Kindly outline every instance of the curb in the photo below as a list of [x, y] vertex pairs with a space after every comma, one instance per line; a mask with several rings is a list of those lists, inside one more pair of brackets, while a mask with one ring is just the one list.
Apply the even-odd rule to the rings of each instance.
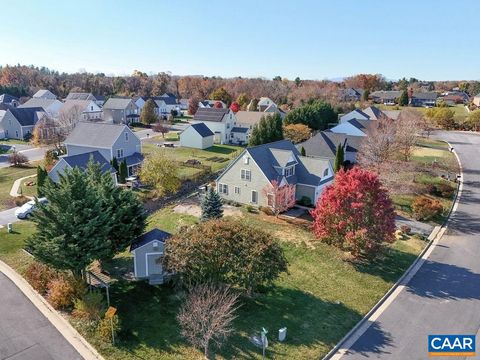
[[[388, 299], [396, 293], [395, 296], [402, 291], [404, 286], [411, 280], [429, 256], [447, 229], [452, 213], [456, 211], [463, 187], [463, 171], [462, 164], [458, 155], [449, 142], [445, 141], [453, 150], [452, 151], [456, 158], [459, 165], [461, 177], [458, 182], [457, 189], [454, 200], [446, 218], [441, 226], [437, 226], [433, 229], [428, 238], [429, 242], [415, 260], [398, 280], [372, 308], [323, 358], [323, 360], [327, 360], [332, 359], [337, 360], [342, 358], [345, 353], [364, 333], [370, 326], [381, 314], [375, 314], [379, 309], [385, 306], [385, 309], [389, 305], [388, 301], [393, 301], [395, 297]], [[349, 339], [354, 341], [345, 348], [341, 347], [346, 344]], [[363, 331], [355, 338], [351, 337], [356, 333], [362, 329]]]
[[81, 356], [86, 360], [105, 360], [70, 324], [67, 320], [62, 317], [47, 301], [32, 288], [30, 284], [10, 267], [2, 261], [0, 261], [0, 271], [12, 281], [28, 299], [47, 319]]

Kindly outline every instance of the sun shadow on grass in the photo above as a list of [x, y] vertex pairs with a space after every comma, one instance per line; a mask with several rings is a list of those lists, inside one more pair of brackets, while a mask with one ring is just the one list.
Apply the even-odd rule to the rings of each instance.
[[204, 151], [214, 153], [222, 154], [227, 155], [232, 153], [238, 150], [238, 149], [231, 148], [215, 145], [211, 147], [204, 150]]

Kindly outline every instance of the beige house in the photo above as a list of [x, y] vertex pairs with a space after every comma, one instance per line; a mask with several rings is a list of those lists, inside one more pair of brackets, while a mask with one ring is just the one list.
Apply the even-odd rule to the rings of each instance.
[[480, 107], [480, 94], [477, 94], [477, 95], [473, 97], [473, 104], [478, 107]]
[[324, 188], [333, 181], [334, 175], [331, 161], [323, 158], [313, 158], [301, 156], [298, 150], [291, 141], [283, 140], [275, 142], [247, 148], [234, 160], [230, 164], [216, 180], [216, 189], [222, 198], [244, 204], [248, 204], [256, 206], [270, 206], [268, 192], [272, 187], [272, 182], [276, 181], [281, 186], [286, 184], [295, 185], [295, 199], [300, 200], [306, 196], [314, 205]]
[[203, 123], [196, 123], [198, 124], [193, 124], [188, 127], [180, 133], [180, 145], [183, 147], [187, 147], [201, 149], [205, 149], [214, 146], [214, 133]]

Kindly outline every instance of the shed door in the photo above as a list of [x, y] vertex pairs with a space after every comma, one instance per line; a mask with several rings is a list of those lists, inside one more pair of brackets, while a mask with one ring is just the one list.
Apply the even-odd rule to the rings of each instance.
[[163, 265], [163, 254], [161, 253], [155, 253], [153, 254], [147, 254], [147, 265], [146, 263], [147, 271], [147, 276], [154, 275], [161, 275], [163, 272], [162, 263]]

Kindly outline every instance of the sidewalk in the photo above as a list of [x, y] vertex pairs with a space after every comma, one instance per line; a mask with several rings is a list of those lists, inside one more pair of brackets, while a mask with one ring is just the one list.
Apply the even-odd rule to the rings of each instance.
[[14, 184], [13, 184], [10, 192], [10, 196], [15, 197], [22, 195], [18, 193], [18, 191], [21, 185], [23, 180], [34, 177], [38, 176], [36, 175], [31, 175], [29, 176], [23, 177], [19, 179], [15, 180]]
[[103, 358], [56, 310], [52, 308], [50, 304], [33, 289], [30, 284], [5, 263], [0, 260], [0, 272], [2, 273], [14, 283], [17, 287], [28, 299], [47, 319], [79, 354], [86, 360], [103, 360]]

